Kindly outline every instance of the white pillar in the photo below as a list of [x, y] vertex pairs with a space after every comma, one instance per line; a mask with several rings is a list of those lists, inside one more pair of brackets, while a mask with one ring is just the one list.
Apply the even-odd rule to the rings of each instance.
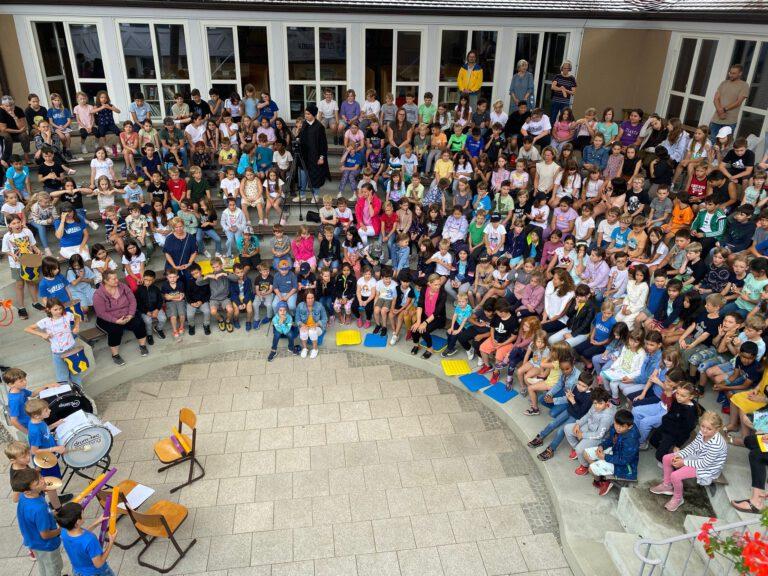
[[[348, 51], [347, 56], [348, 67], [347, 71], [348, 75], [347, 87], [355, 90], [357, 94], [364, 94], [365, 90], [365, 79], [364, 75], [365, 59], [365, 42], [363, 25], [359, 23], [351, 23], [347, 30], [348, 36], [347, 47]], [[379, 98], [383, 100], [383, 96], [379, 94]], [[339, 100], [344, 98], [340, 95]]]

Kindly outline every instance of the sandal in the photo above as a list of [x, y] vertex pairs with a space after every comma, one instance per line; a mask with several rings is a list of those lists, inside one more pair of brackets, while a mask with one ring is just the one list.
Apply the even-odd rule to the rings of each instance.
[[[749, 499], [745, 499], [743, 500], [736, 500], [738, 501], [731, 500], [730, 503], [732, 507], [741, 512], [751, 514], [761, 514], [762, 510], [759, 509], [753, 505]], [[749, 507], [747, 510], [738, 506], [738, 504], [742, 504], [747, 503]]]
[[542, 445], [543, 445], [543, 439], [538, 435], [526, 444], [532, 448], [538, 447]]

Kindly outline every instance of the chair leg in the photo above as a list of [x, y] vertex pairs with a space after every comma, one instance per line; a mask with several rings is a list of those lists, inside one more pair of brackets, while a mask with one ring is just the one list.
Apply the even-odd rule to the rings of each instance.
[[[127, 550], [132, 548], [142, 540], [141, 535], [138, 535], [136, 539], [129, 544], [121, 544], [116, 541], [114, 543], [115, 546], [123, 550]], [[117, 523], [119, 523], [121, 519], [125, 517], [124, 515], [120, 515], [117, 520]]]
[[[175, 487], [170, 490], [170, 493], [173, 493], [201, 479], [205, 476], [205, 470], [196, 457], [192, 456], [190, 462], [190, 466], [188, 478], [186, 482]], [[200, 468], [200, 474], [193, 477], [195, 464]]]
[[143, 561], [142, 557], [147, 551], [156, 539], [155, 537], [150, 538], [148, 542], [138, 556], [137, 559], [138, 564], [163, 574], [167, 573], [174, 569], [181, 559], [184, 558], [192, 546], [196, 544], [196, 539], [193, 539], [183, 550], [179, 545], [174, 537], [171, 536], [170, 540], [179, 555], [172, 565], [162, 568]]
[[167, 470], [185, 462], [191, 459], [191, 455], [187, 455], [180, 458], [168, 464], [161, 467], [157, 470], [159, 474], [159, 472], [163, 472]]

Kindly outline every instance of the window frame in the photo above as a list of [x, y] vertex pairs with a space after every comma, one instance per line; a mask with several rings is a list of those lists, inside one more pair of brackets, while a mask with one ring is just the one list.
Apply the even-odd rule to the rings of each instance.
[[435, 96], [439, 102], [447, 102], [451, 104], [455, 104], [459, 101], [454, 102], [442, 98], [443, 87], [457, 87], [456, 81], [440, 81], [440, 71], [443, 40], [443, 33], [446, 31], [452, 31], [467, 32], [467, 44], [463, 54], [466, 56], [472, 48], [472, 36], [473, 32], [496, 32], [496, 53], [494, 57], [493, 81], [486, 81], [484, 73], [484, 80], [481, 87], [485, 88], [490, 87], [492, 94], [496, 84], [499, 81], [501, 72], [500, 61], [498, 54], [499, 47], [504, 31], [504, 27], [483, 26], [479, 27], [468, 27], [445, 25], [440, 25], [437, 30], [439, 35], [436, 52], [438, 60], [437, 65], [437, 75], [436, 79], [437, 89]]
[[[290, 92], [292, 86], [314, 86], [318, 102], [325, 86], [344, 86], [348, 89], [350, 85], [350, 79], [352, 71], [352, 65], [350, 56], [351, 50], [352, 24], [337, 23], [329, 22], [327, 23], [298, 21], [300, 22], [282, 22], [283, 53], [285, 65], [285, 83], [288, 115], [291, 122], [297, 118], [292, 116]], [[314, 33], [315, 59], [315, 80], [291, 80], [289, 71], [288, 34], [289, 28], [312, 28]], [[322, 80], [320, 76], [321, 65], [319, 32], [321, 28], [341, 29], [345, 30], [346, 57], [345, 78], [337, 80]], [[336, 100], [340, 104], [343, 99], [343, 95], [337, 95]]]
[[[362, 61], [363, 83], [365, 83], [366, 51], [366, 44], [365, 37], [367, 30], [389, 30], [393, 33], [392, 64], [391, 72], [392, 76], [392, 92], [397, 100], [398, 87], [415, 87], [419, 96], [423, 98], [423, 88], [425, 80], [425, 67], [423, 64], [426, 60], [426, 40], [427, 28], [418, 26], [400, 27], [393, 25], [362, 24], [362, 42], [364, 49]], [[420, 36], [419, 56], [420, 54], [419, 77], [418, 81], [397, 81], [397, 66], [398, 32], [418, 32]], [[384, 103], [383, 94], [378, 94], [377, 97], [382, 104]], [[363, 96], [368, 87], [363, 85]], [[417, 102], [422, 102], [418, 98]]]
[[[732, 64], [733, 54], [737, 42], [741, 41], [746, 42], [755, 42], [755, 51], [748, 70], [743, 71], [742, 77], [751, 87], [757, 67], [761, 45], [768, 45], [768, 38], [764, 37], [750, 36], [735, 36], [729, 47], [729, 66]], [[740, 132], [742, 118], [745, 111], [746, 112], [764, 117], [763, 118], [763, 124], [761, 132], [756, 136], [759, 138], [768, 131], [768, 109], [754, 107], [747, 104], [748, 97], [742, 105], [739, 112], [735, 134]], [[763, 151], [768, 153], [768, 150]]]
[[[130, 86], [138, 84], [143, 85], [156, 84], [160, 101], [160, 116], [156, 121], [161, 122], [164, 117], [168, 115], [171, 106], [175, 103], [173, 99], [165, 102], [163, 86], [170, 85], [188, 84], [191, 91], [194, 87], [192, 77], [192, 72], [190, 46], [190, 19], [161, 19], [149, 21], [143, 21], [130, 18], [119, 18], [114, 20], [115, 33], [119, 46], [119, 57], [123, 81], [125, 85], [128, 101], [125, 112], [133, 101], [133, 95]], [[122, 24], [148, 25], [150, 29], [150, 36], [156, 77], [143, 79], [129, 78], [127, 72], [125, 56], [121, 33]], [[163, 79], [155, 29], [155, 25], [180, 25], [184, 33], [185, 46], [189, 76], [187, 79]], [[202, 99], [207, 100], [207, 93]]]
[[[43, 16], [34, 16], [27, 19], [28, 34], [34, 45], [36, 58], [32, 59], [41, 81], [46, 90], [45, 94], [38, 94], [42, 105], [50, 106], [48, 87], [48, 82], [52, 80], [61, 79], [66, 83], [66, 76], [47, 76], [44, 68], [36, 24], [38, 23], [63, 24], [65, 42], [70, 62], [70, 71], [75, 84], [73, 98], [75, 93], [82, 90], [82, 84], [102, 83], [106, 85], [108, 93], [112, 93], [112, 85], [106, 72], [108, 67], [104, 65], [105, 77], [81, 79], [77, 70], [70, 29], [70, 25], [92, 25], [96, 27], [102, 61], [106, 63], [107, 59], [104, 53], [106, 42], [105, 35], [99, 19], [94, 18], [72, 17], [68, 16], [66, 20]], [[73, 108], [77, 103], [75, 99], [72, 103]]]
[[[253, 21], [245, 21], [234, 24], [230, 21], [218, 20], [202, 20], [200, 24], [204, 41], [205, 49], [204, 67], [208, 86], [227, 84], [235, 84], [235, 89], [244, 99], [240, 54], [238, 27], [258, 27], [265, 28], [268, 48], [267, 55], [269, 90], [272, 91], [273, 48], [272, 27], [269, 22]], [[213, 71], [211, 67], [208, 28], [227, 28], [231, 30], [233, 35], [233, 45], [235, 53], [235, 65], [236, 79], [214, 79], [212, 75]], [[225, 100], [229, 95], [220, 95]], [[256, 87], [259, 91], [265, 87]]]

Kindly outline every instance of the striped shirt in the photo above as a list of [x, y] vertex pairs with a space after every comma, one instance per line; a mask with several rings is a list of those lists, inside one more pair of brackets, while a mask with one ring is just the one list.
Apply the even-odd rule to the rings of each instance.
[[727, 443], [721, 434], [717, 433], [706, 442], [703, 437], [699, 431], [696, 438], [687, 446], [677, 453], [683, 460], [685, 465], [696, 469], [698, 485], [709, 485], [719, 476], [726, 462], [727, 454]]

